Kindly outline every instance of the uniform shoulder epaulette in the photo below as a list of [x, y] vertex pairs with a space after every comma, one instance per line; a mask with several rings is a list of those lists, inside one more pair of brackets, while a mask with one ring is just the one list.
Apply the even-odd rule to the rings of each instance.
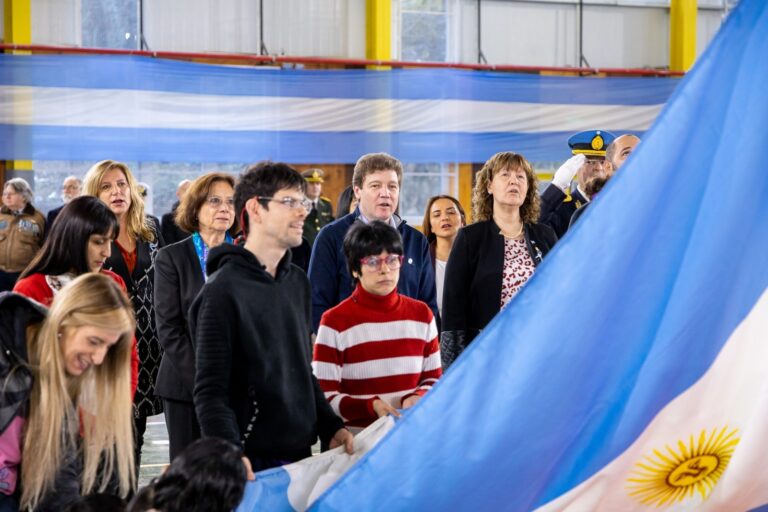
[[330, 203], [332, 201], [329, 198], [324, 196], [320, 196], [320, 200], [322, 200]]

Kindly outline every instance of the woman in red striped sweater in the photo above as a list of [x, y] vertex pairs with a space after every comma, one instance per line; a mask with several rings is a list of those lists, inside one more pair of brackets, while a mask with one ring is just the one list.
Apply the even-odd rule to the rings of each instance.
[[351, 227], [345, 238], [343, 247], [350, 273], [356, 282], [356, 288], [351, 296], [323, 315], [314, 347], [313, 370], [334, 411], [343, 418], [348, 427], [364, 428], [379, 417], [389, 414], [399, 416], [398, 410], [414, 406], [442, 374], [436, 325], [432, 312], [426, 304], [397, 293], [397, 286], [404, 253], [399, 232], [379, 220], [367, 224], [360, 222]]

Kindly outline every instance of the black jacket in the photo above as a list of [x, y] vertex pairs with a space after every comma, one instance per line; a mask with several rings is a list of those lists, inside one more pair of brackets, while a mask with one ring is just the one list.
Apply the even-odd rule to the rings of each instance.
[[[500, 310], [504, 253], [504, 237], [492, 219], [470, 225], [460, 229], [451, 251], [446, 268], [443, 297], [441, 344], [441, 354], [444, 368], [448, 367], [463, 350]], [[551, 227], [540, 224], [525, 224], [524, 233], [529, 254], [537, 266], [558, 240]]]
[[571, 218], [576, 210], [589, 202], [581, 193], [576, 186], [573, 187], [570, 194], [566, 194], [555, 185], [550, 183], [541, 195], [541, 208], [539, 222], [552, 228], [558, 238], [562, 238], [569, 228]]
[[162, 350], [157, 338], [154, 310], [154, 261], [158, 248], [164, 244], [159, 234], [159, 226], [150, 218], [150, 224], [156, 236], [156, 241], [137, 240], [137, 258], [134, 271], [130, 273], [117, 244], [113, 241], [111, 248], [111, 255], [104, 264], [104, 268], [116, 273], [124, 280], [135, 311], [137, 327], [135, 331], [139, 361], [138, 385], [134, 398], [134, 414], [138, 417], [148, 417], [162, 412], [162, 400], [153, 392], [162, 354]]
[[190, 236], [190, 234], [183, 230], [176, 224], [175, 219], [176, 211], [179, 205], [178, 200], [172, 207], [171, 212], [162, 215], [161, 220], [161, 230], [164, 243], [169, 245], [181, 241]]
[[165, 247], [158, 251], [154, 265], [154, 308], [159, 342], [164, 351], [157, 376], [154, 394], [169, 399], [192, 402], [195, 368], [195, 354], [188, 328], [188, 311], [193, 301], [203, 286], [204, 281], [200, 263], [191, 236], [184, 240]]
[[275, 279], [270, 275], [251, 252], [242, 247], [225, 244], [211, 250], [207, 262], [208, 280], [190, 309], [190, 328], [195, 340], [197, 368], [195, 380], [194, 402], [203, 435], [220, 437], [243, 445], [247, 456], [282, 459], [309, 449], [319, 436], [326, 443], [344, 423], [333, 412], [312, 372], [310, 285], [305, 273], [290, 262], [290, 252], [280, 261]]

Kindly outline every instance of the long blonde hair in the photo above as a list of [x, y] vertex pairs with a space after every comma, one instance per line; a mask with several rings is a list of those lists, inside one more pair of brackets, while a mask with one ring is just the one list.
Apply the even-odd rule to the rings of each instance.
[[125, 215], [125, 225], [128, 232], [133, 238], [151, 242], [156, 240], [156, 235], [149, 225], [145, 214], [144, 203], [135, 178], [125, 163], [109, 160], [104, 160], [95, 164], [87, 171], [83, 183], [83, 194], [99, 198], [101, 182], [105, 173], [115, 169], [120, 170], [124, 175], [128, 184], [131, 203]]
[[[47, 317], [37, 332], [28, 334], [28, 356], [33, 379], [23, 444], [21, 471], [22, 492], [21, 509], [35, 509], [46, 493], [52, 491], [56, 474], [72, 452], [83, 457], [83, 471], [80, 478], [81, 494], [104, 491], [112, 474], [117, 473], [121, 496], [126, 496], [135, 486], [132, 422], [132, 404], [130, 380], [132, 347], [135, 322], [132, 304], [126, 295], [110, 277], [96, 273], [87, 273], [75, 279], [55, 296]], [[67, 376], [61, 341], [83, 325], [119, 331], [119, 339], [108, 351], [102, 363], [88, 368], [78, 377]], [[82, 449], [77, 451], [78, 439], [81, 434]]]
[[491, 157], [477, 174], [472, 199], [472, 222], [479, 222], [489, 220], [493, 217], [493, 197], [488, 191], [488, 185], [494, 176], [503, 169], [522, 169], [526, 175], [528, 188], [525, 200], [520, 207], [520, 217], [524, 223], [537, 223], [540, 210], [540, 202], [538, 190], [538, 179], [531, 165], [522, 155], [511, 152], [500, 152]]

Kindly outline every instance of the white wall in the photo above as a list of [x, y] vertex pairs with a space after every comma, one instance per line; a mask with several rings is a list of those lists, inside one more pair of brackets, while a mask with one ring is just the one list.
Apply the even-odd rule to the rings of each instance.
[[[578, 4], [574, 3], [546, 1], [482, 0], [482, 49], [489, 63], [541, 66], [577, 66], [579, 58]], [[637, 68], [650, 67], [667, 67], [669, 60], [669, 3], [655, 2], [656, 6], [601, 5], [588, 1], [583, 14], [583, 52], [591, 67]], [[703, 8], [697, 12], [697, 56], [704, 49], [717, 31], [722, 21], [722, 11]], [[700, 0], [702, 7], [711, 4], [712, 0]], [[610, 3], [631, 3], [614, 0]]]
[[[482, 0], [482, 49], [488, 63], [540, 66], [578, 66], [578, 0]], [[151, 50], [259, 53], [259, 0], [144, 0], [144, 37]], [[583, 45], [585, 57], [593, 67], [666, 67], [669, 59], [669, 0], [585, 0]], [[365, 0], [264, 0], [264, 40], [269, 53], [281, 55], [365, 58]], [[81, 0], [32, 0], [32, 37], [35, 44], [82, 45]], [[447, 60], [473, 63], [477, 62], [477, 0], [447, 0], [449, 7]], [[698, 0], [697, 53], [702, 52], [721, 25], [723, 0]], [[393, 0], [393, 17], [398, 11], [399, 0]], [[393, 33], [393, 48], [398, 49], [397, 33]], [[734, 0], [726, 0], [730, 6]]]

